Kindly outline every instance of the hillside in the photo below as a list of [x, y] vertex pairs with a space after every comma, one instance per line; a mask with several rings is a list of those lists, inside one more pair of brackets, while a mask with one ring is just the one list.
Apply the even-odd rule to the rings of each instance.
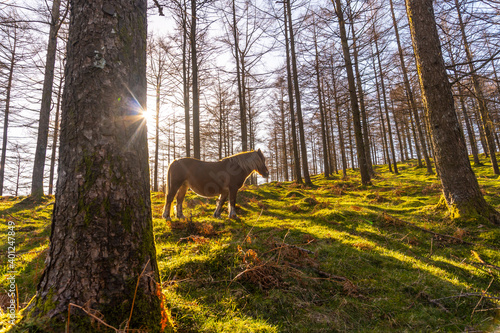
[[[409, 331], [493, 332], [500, 324], [500, 228], [479, 220], [450, 220], [440, 203], [440, 185], [435, 175], [430, 176], [410, 163], [400, 165], [400, 175], [389, 174], [385, 167], [378, 167], [373, 186], [361, 187], [357, 174], [352, 171], [346, 181], [336, 175], [327, 180], [322, 176], [313, 177], [314, 187], [306, 188], [290, 183], [271, 183], [258, 186], [247, 186], [239, 193], [237, 209], [240, 219], [228, 221], [226, 209], [221, 220], [212, 218], [215, 201], [188, 194], [183, 212], [192, 216], [185, 221], [166, 222], [160, 217], [164, 197], [160, 192], [152, 195], [154, 226], [158, 259], [166, 305], [179, 332], [366, 332]], [[3, 197], [0, 203], [0, 216], [5, 221], [16, 221], [16, 231], [18, 275], [16, 279], [20, 306], [24, 307], [34, 294], [42, 271], [47, 250], [53, 198], [47, 197], [41, 202], [31, 203], [27, 199]], [[488, 202], [500, 210], [500, 184], [484, 158], [485, 166], [474, 168]], [[0, 242], [2, 286], [0, 305], [5, 312], [7, 300], [7, 226], [5, 222], [0, 227]]]

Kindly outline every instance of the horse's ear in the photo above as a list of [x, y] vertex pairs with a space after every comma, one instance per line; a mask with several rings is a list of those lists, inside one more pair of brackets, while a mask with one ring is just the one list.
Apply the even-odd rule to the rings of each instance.
[[259, 151], [257, 152], [262, 154], [260, 147], [258, 150]]

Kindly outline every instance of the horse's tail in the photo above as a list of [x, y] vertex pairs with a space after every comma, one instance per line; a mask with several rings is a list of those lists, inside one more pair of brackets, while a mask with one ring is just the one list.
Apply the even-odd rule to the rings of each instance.
[[171, 168], [172, 166], [175, 162], [175, 160], [171, 163], [170, 163], [167, 169], [167, 177], [165, 189], [165, 195], [168, 195], [170, 192], [172, 184], [171, 178], [172, 176]]

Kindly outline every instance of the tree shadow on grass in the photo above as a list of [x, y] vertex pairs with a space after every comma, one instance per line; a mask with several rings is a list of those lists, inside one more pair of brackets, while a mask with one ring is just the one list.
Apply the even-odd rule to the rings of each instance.
[[[203, 308], [199, 313], [198, 323], [214, 315], [221, 322], [227, 319], [227, 311], [233, 311], [240, 318], [264, 319], [273, 327], [287, 332], [316, 331], [366, 331], [368, 327], [377, 330], [413, 329], [418, 330], [463, 330], [469, 327], [481, 327], [481, 322], [488, 319], [490, 311], [471, 313], [478, 303], [481, 309], [492, 304], [476, 297], [464, 297], [458, 300], [442, 299], [451, 295], [458, 295], [468, 288], [486, 289], [489, 279], [468, 277], [469, 271], [460, 265], [415, 254], [414, 245], [402, 243], [372, 230], [385, 227], [377, 221], [367, 229], [360, 228], [378, 215], [349, 212], [347, 220], [329, 221], [311, 217], [310, 213], [274, 215], [272, 203], [268, 203], [268, 209], [260, 219], [246, 219], [242, 221], [223, 221], [224, 230], [232, 235], [227, 244], [214, 255], [210, 256], [210, 242], [199, 246], [191, 244], [177, 255], [194, 258], [169, 267], [163, 274], [169, 276], [181, 272], [169, 286], [169, 292], [176, 295], [169, 301], [184, 328], [188, 329], [194, 323], [182, 320], [185, 312], [193, 311], [191, 307], [183, 308], [177, 304], [195, 303]], [[358, 291], [352, 294], [336, 282], [324, 276], [342, 276], [352, 282]], [[298, 248], [300, 260], [309, 260], [307, 264], [290, 261], [285, 264], [284, 248], [289, 249]], [[264, 263], [277, 263], [278, 252], [283, 255], [280, 268], [268, 271], [255, 269]], [[323, 229], [324, 234], [305, 232], [308, 228]], [[258, 214], [257, 207], [247, 207], [249, 214]], [[187, 236], [180, 230], [170, 238]], [[271, 222], [264, 220], [274, 218], [275, 226], [262, 226]], [[245, 278], [245, 271], [252, 272], [252, 266], [255, 274]], [[498, 291], [499, 287], [491, 285], [491, 291]], [[214, 237], [211, 242], [221, 241]], [[425, 235], [416, 235], [418, 240]]]

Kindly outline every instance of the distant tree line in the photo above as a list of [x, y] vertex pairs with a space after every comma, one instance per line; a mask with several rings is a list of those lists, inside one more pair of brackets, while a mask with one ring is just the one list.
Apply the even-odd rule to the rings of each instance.
[[[374, 175], [373, 165], [386, 164], [391, 172], [399, 173], [398, 163], [412, 159], [430, 173], [436, 172], [429, 120], [425, 113], [404, 0], [391, 0], [310, 2], [289, 0], [271, 3], [260, 1], [171, 1], [157, 0], [149, 3], [149, 15], [165, 20], [165, 29], [152, 29], [148, 41], [149, 148], [150, 152], [151, 186], [154, 191], [163, 189], [165, 168], [173, 159], [186, 156], [214, 160], [245, 150], [265, 148], [270, 168], [270, 180], [311, 183], [310, 174], [345, 174], [348, 168], [358, 169], [367, 185]], [[0, 7], [1, 51], [0, 79], [2, 139], [0, 187], [3, 194], [52, 193], [57, 175], [58, 113], [64, 81], [63, 67], [66, 45], [68, 3], [55, 1], [37, 8], [13, 1]], [[480, 164], [478, 154], [485, 154], [490, 160], [494, 173], [499, 173], [495, 152], [499, 148], [500, 98], [499, 68], [500, 21], [494, 1], [456, 0], [435, 5], [435, 13], [448, 79], [451, 83], [460, 127], [466, 139], [466, 147], [475, 164]]]

